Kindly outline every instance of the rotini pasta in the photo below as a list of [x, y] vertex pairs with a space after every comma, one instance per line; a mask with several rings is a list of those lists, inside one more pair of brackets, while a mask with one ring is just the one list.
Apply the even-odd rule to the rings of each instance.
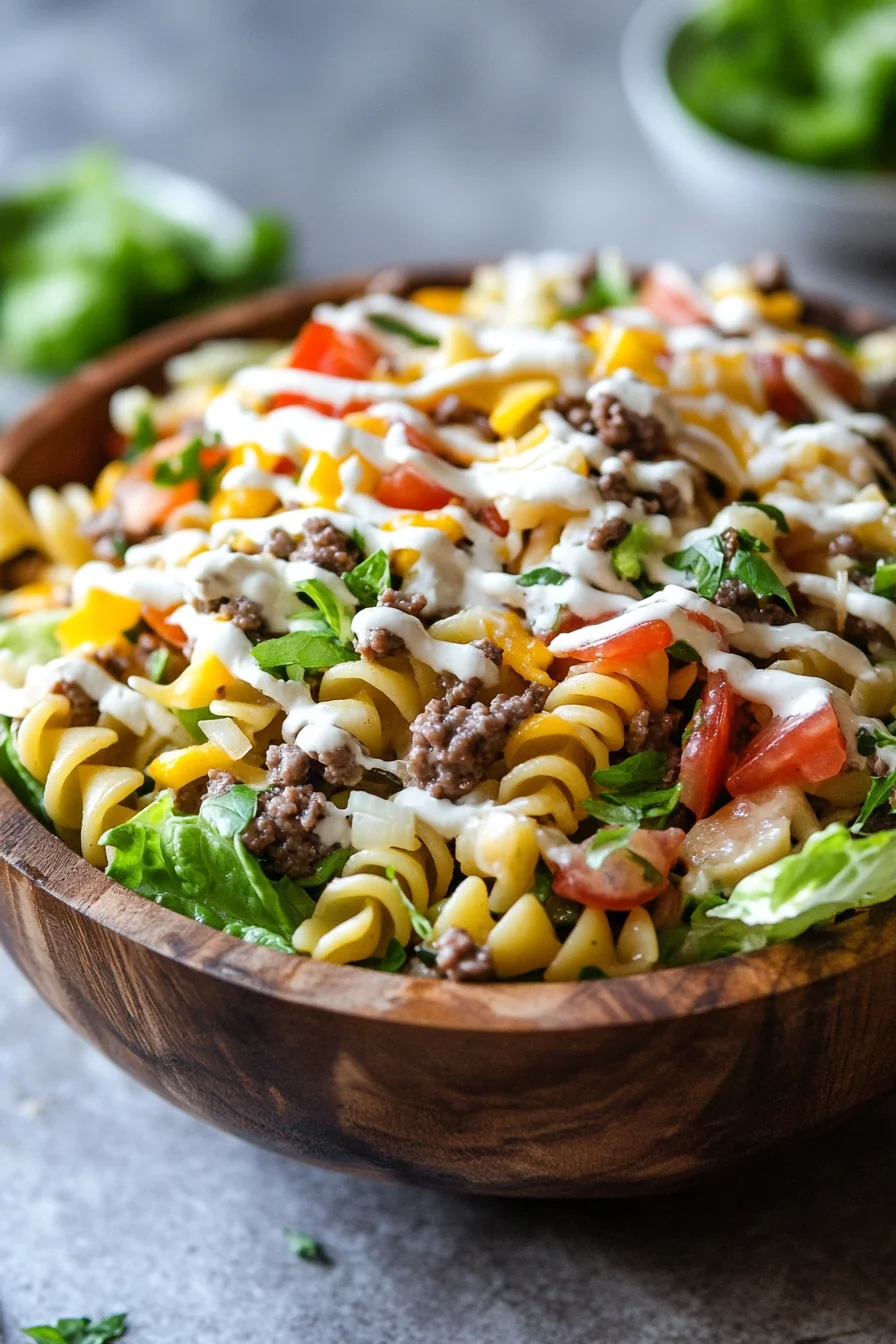
[[750, 267], [721, 267], [697, 281], [662, 263], [635, 284], [615, 254], [595, 263], [551, 253], [478, 269], [468, 287], [363, 295], [337, 309], [322, 303], [288, 349], [224, 342], [176, 358], [165, 394], [123, 388], [110, 407], [115, 453], [94, 484], [20, 491], [0, 480], [0, 772], [83, 858], [139, 891], [245, 939], [318, 961], [465, 981], [612, 979], [759, 947], [896, 892], [896, 427], [885, 409], [896, 362], [893, 333], [868, 338], [849, 356], [792, 291], [765, 292]]

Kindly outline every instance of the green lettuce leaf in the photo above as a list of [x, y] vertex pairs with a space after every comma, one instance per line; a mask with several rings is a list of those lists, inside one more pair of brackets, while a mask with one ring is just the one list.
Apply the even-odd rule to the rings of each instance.
[[16, 747], [10, 719], [0, 715], [0, 776], [22, 804], [47, 827], [52, 831], [55, 829], [45, 810], [43, 786], [25, 767], [22, 763]]
[[22, 677], [31, 666], [42, 665], [59, 656], [60, 648], [55, 636], [56, 628], [67, 612], [60, 610], [34, 612], [0, 621], [0, 662], [9, 662]]
[[378, 550], [369, 556], [343, 577], [344, 584], [361, 605], [366, 607], [375, 606], [382, 593], [393, 586], [388, 556], [384, 550]]
[[239, 834], [254, 812], [255, 791], [236, 785], [237, 797], [227, 804], [228, 794], [204, 801], [198, 816], [178, 816], [174, 811], [172, 794], [167, 792], [131, 820], [107, 832], [101, 842], [113, 850], [107, 874], [144, 897], [195, 920], [254, 942], [291, 951], [291, 936], [298, 924], [313, 912], [313, 902], [305, 891], [287, 878], [273, 883], [243, 844]]
[[740, 880], [727, 901], [708, 912], [708, 918], [718, 921], [739, 921], [750, 927], [763, 927], [770, 942], [794, 938], [812, 926], [846, 911], [861, 909], [891, 900], [896, 893], [896, 831], [883, 831], [864, 837], [854, 837], [844, 825], [835, 823], [809, 838], [802, 850]]
[[668, 966], [687, 965], [758, 950], [766, 946], [768, 940], [765, 928], [751, 927], [737, 919], [718, 920], [710, 918], [711, 912], [725, 904], [721, 896], [711, 896], [700, 902], [692, 912], [688, 921], [670, 929], [661, 931], [659, 936], [661, 964]]

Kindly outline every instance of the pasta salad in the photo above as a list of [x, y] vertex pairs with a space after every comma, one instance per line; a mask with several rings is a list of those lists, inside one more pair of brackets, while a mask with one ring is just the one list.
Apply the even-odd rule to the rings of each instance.
[[803, 299], [774, 258], [716, 267], [698, 281], [665, 262], [634, 278], [613, 252], [592, 258], [546, 253], [477, 268], [467, 288], [371, 289], [341, 306], [320, 304], [289, 345], [213, 341], [171, 361], [164, 395], [129, 387], [112, 398], [109, 460], [92, 486], [38, 487], [27, 498], [0, 480], [0, 775], [66, 844], [141, 896], [233, 936], [310, 959], [455, 980], [569, 980], [623, 976], [757, 949], [819, 929], [896, 894], [896, 426], [896, 331], [876, 330], [866, 314]]

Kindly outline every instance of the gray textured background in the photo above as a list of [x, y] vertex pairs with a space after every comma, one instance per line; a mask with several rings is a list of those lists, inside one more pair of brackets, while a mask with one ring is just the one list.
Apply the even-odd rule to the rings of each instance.
[[[13, 1344], [19, 1327], [64, 1315], [130, 1310], [134, 1344], [453, 1343], [536, 1344], [555, 1338], [574, 1344], [879, 1344], [896, 1339], [894, 1102], [701, 1192], [629, 1204], [501, 1204], [385, 1187], [294, 1166], [203, 1127], [145, 1093], [71, 1035], [5, 961], [0, 958], [0, 1337]], [[273, 205], [302, 221], [304, 270], [316, 273], [397, 259], [471, 256], [524, 246], [587, 246], [615, 240], [632, 256], [673, 255], [698, 265], [769, 243], [787, 248], [787, 221], [776, 239], [753, 238], [706, 220], [659, 179], [622, 103], [615, 70], [627, 1], [398, 0], [340, 3], [186, 0], [0, 0], [0, 163], [97, 137], [211, 180], [246, 205]], [[894, 278], [875, 275], [860, 259], [798, 257], [801, 275], [896, 298]], [[284, 1225], [322, 1238], [336, 1263], [328, 1270], [291, 1260], [282, 1240]]]

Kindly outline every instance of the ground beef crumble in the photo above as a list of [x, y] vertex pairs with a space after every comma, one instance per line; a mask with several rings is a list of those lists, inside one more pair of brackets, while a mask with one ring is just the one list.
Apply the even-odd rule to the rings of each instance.
[[363, 777], [363, 769], [351, 747], [346, 744], [317, 754], [316, 758], [323, 770], [323, 778], [325, 782], [338, 788], [355, 787]]
[[472, 647], [477, 648], [490, 661], [498, 668], [502, 667], [504, 654], [502, 649], [498, 644], [487, 638], [483, 638], [472, 641]]
[[436, 970], [442, 977], [455, 981], [487, 981], [495, 978], [495, 968], [490, 948], [478, 945], [464, 929], [449, 928], [433, 943], [436, 951]]
[[56, 682], [52, 688], [52, 694], [64, 696], [68, 700], [70, 707], [69, 727], [93, 726], [98, 722], [99, 714], [99, 708], [97, 702], [91, 698], [83, 688], [77, 683], [63, 679]]
[[486, 414], [464, 404], [459, 395], [451, 393], [445, 396], [438, 402], [431, 413], [432, 421], [441, 426], [460, 425], [474, 429], [486, 442], [496, 442], [499, 437], [493, 429]]
[[639, 499], [646, 514], [664, 513], [668, 516], [674, 516], [682, 511], [682, 499], [680, 491], [671, 481], [659, 480], [654, 491], [637, 491], [631, 485], [627, 472], [637, 459], [629, 449], [623, 449], [617, 456], [622, 469], [602, 471], [597, 480], [598, 488], [604, 500], [616, 502], [629, 506]]
[[746, 584], [736, 579], [726, 579], [720, 585], [712, 600], [716, 605], [729, 610], [746, 622], [777, 626], [787, 624], [795, 619], [793, 615], [783, 604], [772, 598], [760, 600]]
[[336, 574], [343, 574], [353, 569], [364, 558], [361, 549], [354, 540], [324, 517], [312, 517], [305, 522], [303, 536], [294, 536], [281, 527], [275, 527], [265, 541], [263, 549], [265, 553], [283, 561], [307, 561]]
[[357, 651], [365, 661], [371, 662], [403, 652], [406, 648], [403, 638], [387, 627], [381, 626], [370, 630], [366, 640], [357, 644]]
[[325, 795], [306, 782], [312, 759], [297, 746], [275, 745], [267, 749], [266, 764], [271, 776], [269, 786], [258, 795], [257, 814], [241, 834], [245, 847], [275, 873], [298, 880], [307, 875], [321, 855], [322, 845], [314, 830], [324, 813], [327, 803]]
[[255, 601], [245, 596], [227, 597], [211, 599], [193, 598], [190, 603], [199, 611], [205, 613], [213, 613], [221, 618], [229, 621], [238, 629], [257, 642], [270, 636], [270, 632], [266, 624], [262, 607]]
[[619, 516], [609, 518], [601, 524], [592, 528], [587, 535], [586, 544], [588, 549], [594, 551], [605, 551], [618, 544], [627, 536], [631, 529], [631, 524]]
[[388, 587], [379, 597], [378, 605], [398, 610], [406, 614], [418, 616], [422, 613], [428, 601], [424, 595], [416, 593], [404, 593]]
[[489, 768], [500, 758], [512, 729], [543, 707], [549, 688], [530, 683], [520, 695], [512, 696], [500, 693], [487, 705], [475, 700], [483, 685], [474, 677], [449, 688], [442, 698], [431, 700], [411, 724], [412, 743], [407, 756], [409, 784], [428, 791], [433, 797], [454, 800], [469, 792], [484, 779]]
[[677, 779], [681, 755], [680, 749], [676, 744], [683, 716], [681, 711], [651, 711], [643, 708], [633, 716], [626, 729], [625, 744], [627, 753], [634, 754], [647, 750], [664, 752], [668, 756], [667, 768], [662, 782], [664, 787], [670, 787]]
[[600, 393], [594, 402], [593, 419], [598, 435], [605, 444], [612, 447], [626, 447], [640, 460], [650, 460], [669, 455], [671, 448], [666, 427], [658, 417], [652, 414], [642, 415], [634, 411], [618, 398], [608, 393]]

